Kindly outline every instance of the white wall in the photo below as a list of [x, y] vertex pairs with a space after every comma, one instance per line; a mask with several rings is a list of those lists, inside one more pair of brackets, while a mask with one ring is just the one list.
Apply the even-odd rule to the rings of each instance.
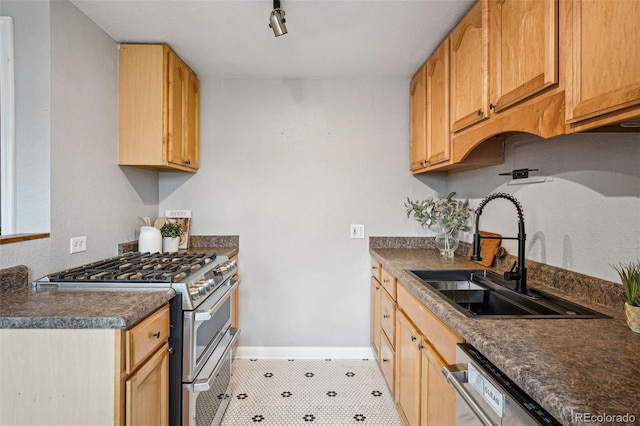
[[[240, 267], [242, 282], [240, 307], [241, 345], [252, 346], [367, 346], [369, 333], [369, 271], [368, 236], [373, 235], [414, 235], [421, 232], [414, 222], [407, 221], [403, 203], [407, 196], [414, 198], [430, 196], [433, 191], [413, 177], [408, 170], [408, 80], [275, 80], [218, 79], [203, 77], [201, 81], [201, 114], [200, 169], [196, 175], [160, 173], [160, 211], [166, 208], [188, 208], [193, 210], [193, 234], [240, 234]], [[366, 240], [349, 239], [349, 225], [353, 224], [365, 224]], [[435, 188], [444, 189], [444, 178], [431, 176], [428, 181]]]
[[[525, 134], [507, 139], [506, 164], [469, 172], [448, 175], [448, 188], [462, 197], [469, 197], [474, 207], [489, 193], [506, 192], [515, 196], [523, 206], [527, 237], [526, 258], [615, 282], [621, 282], [610, 264], [638, 260], [640, 251], [640, 142], [639, 134], [580, 134], [560, 137], [548, 140]], [[517, 236], [517, 219], [515, 207], [507, 201], [499, 199], [487, 204], [480, 218], [480, 228], [487, 231], [498, 232], [505, 236]], [[551, 176], [551, 181], [526, 185], [506, 186], [511, 179], [497, 174], [526, 167], [540, 169], [530, 176]], [[503, 242], [509, 252], [517, 254], [517, 242]]]
[[[524, 207], [528, 238], [527, 258], [617, 282], [609, 263], [633, 260], [640, 251], [639, 176], [640, 141], [638, 135], [577, 135], [545, 140], [525, 134], [508, 139], [505, 165], [442, 177], [412, 177], [408, 170], [407, 81], [369, 80], [265, 80], [217, 79], [204, 77], [201, 82], [201, 168], [196, 175], [160, 173], [160, 208], [190, 208], [194, 210], [193, 234], [239, 234], [242, 283], [240, 324], [243, 329], [242, 346], [366, 346], [368, 337], [368, 255], [366, 242], [346, 238], [350, 223], [365, 223], [367, 235], [427, 235], [413, 220], [407, 221], [403, 204], [406, 197], [423, 198], [433, 193], [455, 191], [476, 206], [488, 193], [500, 191], [514, 194]], [[481, 219], [481, 228], [508, 236], [517, 233], [515, 209], [502, 199], [488, 203]], [[539, 174], [553, 177], [548, 183], [506, 187], [508, 180], [497, 173], [525, 167], [540, 168]], [[506, 248], [515, 253], [515, 245], [505, 241]]]
[[[0, 268], [23, 264], [29, 266], [31, 279], [69, 267], [116, 255], [118, 243], [133, 240], [139, 227], [137, 216], [155, 216], [158, 210], [158, 191], [157, 172], [122, 169], [117, 165], [117, 99], [118, 85], [117, 70], [118, 56], [117, 43], [68, 1], [51, 1], [51, 13], [51, 99], [50, 156], [51, 184], [51, 238], [46, 239], [0, 245]], [[77, 236], [87, 236], [87, 252], [69, 255], [69, 239]], [[49, 203], [41, 208], [41, 215], [48, 215]], [[25, 142], [18, 137], [17, 146]]]

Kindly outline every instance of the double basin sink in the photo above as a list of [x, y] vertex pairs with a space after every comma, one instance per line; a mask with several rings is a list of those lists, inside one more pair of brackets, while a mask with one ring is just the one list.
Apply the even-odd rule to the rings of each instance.
[[512, 318], [541, 319], [578, 319], [607, 318], [607, 316], [579, 305], [538, 290], [529, 288], [526, 294], [515, 292], [513, 283], [503, 279], [500, 275], [490, 271], [478, 270], [408, 270], [407, 272], [425, 285], [436, 291], [444, 300], [468, 317], [479, 319], [505, 319]]

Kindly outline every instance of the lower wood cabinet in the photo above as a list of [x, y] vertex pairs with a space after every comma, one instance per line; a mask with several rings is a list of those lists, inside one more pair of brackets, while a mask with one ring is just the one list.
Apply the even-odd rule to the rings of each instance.
[[[122, 407], [124, 402], [124, 418], [116, 419], [116, 424], [129, 426], [142, 425], [153, 425], [164, 426], [168, 425], [169, 390], [169, 356], [168, 352], [169, 324], [169, 306], [165, 305], [140, 322], [124, 332], [124, 350], [125, 364], [120, 366], [120, 392], [124, 391], [124, 395], [116, 393], [117, 403]], [[116, 333], [122, 334], [122, 330]]]
[[397, 334], [396, 341], [396, 365], [397, 369], [396, 380], [396, 390], [395, 395], [398, 409], [406, 424], [413, 426], [420, 424], [421, 382], [421, 360], [422, 338], [417, 330], [403, 312], [398, 312], [396, 319], [396, 330]]
[[168, 425], [168, 405], [169, 387], [168, 370], [169, 362], [168, 345], [166, 342], [151, 358], [126, 381], [126, 425]]
[[410, 426], [445, 426], [455, 424], [455, 393], [442, 373], [442, 368], [446, 365], [455, 363], [456, 344], [463, 342], [462, 338], [444, 323], [389, 272], [382, 269], [380, 277], [385, 277], [388, 283], [394, 282], [395, 298], [390, 295], [382, 284], [373, 275], [371, 279], [372, 300], [371, 305], [372, 347], [384, 376], [395, 399], [397, 410], [405, 425]]
[[371, 343], [373, 352], [377, 359], [380, 359], [381, 328], [380, 321], [381, 315], [381, 294], [383, 291], [381, 285], [375, 277], [371, 277]]
[[392, 394], [394, 393], [395, 381], [395, 338], [396, 334], [395, 327], [396, 304], [395, 299], [396, 279], [376, 261], [372, 259], [371, 294], [371, 344], [373, 353], [377, 359], [390, 390]]
[[389, 387], [392, 395], [395, 391], [395, 366], [396, 362], [395, 357], [395, 351], [384, 333], [382, 333], [381, 336], [380, 351], [379, 364]]
[[455, 425], [455, 410], [456, 397], [455, 392], [447, 382], [446, 379], [442, 373], [442, 369], [446, 364], [433, 348], [433, 347], [423, 340], [421, 351], [421, 382], [422, 386], [421, 395], [421, 423], [427, 425]]
[[[231, 326], [234, 328], [239, 328], [239, 285], [238, 288], [232, 293], [231, 298]], [[232, 278], [237, 281], [239, 281], [239, 277], [238, 274], [240, 269], [236, 268], [233, 273]], [[232, 349], [234, 359], [237, 351], [238, 343], [237, 339], [232, 348]], [[232, 256], [229, 260], [237, 262], [236, 265], [238, 265], [238, 254]]]
[[1, 398], [0, 425], [28, 424], [41, 425], [84, 425], [101, 426], [147, 425], [162, 426], [168, 424], [168, 364], [169, 306], [165, 305], [127, 330], [115, 329], [0, 329], [0, 392]]
[[447, 364], [440, 356], [431, 344], [403, 312], [398, 312], [396, 319], [396, 370], [396, 380], [395, 395], [398, 410], [405, 424], [410, 426], [427, 425], [443, 426], [455, 424], [455, 392], [447, 382], [442, 372], [442, 368]]

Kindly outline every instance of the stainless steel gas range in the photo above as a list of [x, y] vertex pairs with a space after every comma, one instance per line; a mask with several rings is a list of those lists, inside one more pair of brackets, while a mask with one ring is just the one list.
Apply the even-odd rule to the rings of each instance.
[[171, 425], [219, 425], [231, 397], [230, 385], [232, 354], [231, 350], [241, 330], [231, 327], [231, 295], [240, 283], [231, 276], [238, 265], [226, 257], [200, 253], [145, 253], [133, 252], [47, 275], [33, 282], [35, 288], [80, 288], [146, 290], [150, 289], [173, 288], [176, 293], [170, 304], [169, 373], [169, 417]]

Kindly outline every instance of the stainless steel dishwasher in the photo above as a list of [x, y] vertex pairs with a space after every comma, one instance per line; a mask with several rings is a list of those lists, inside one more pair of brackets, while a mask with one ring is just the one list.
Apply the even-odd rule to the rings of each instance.
[[449, 383], [456, 392], [456, 425], [473, 426], [477, 425], [496, 426], [562, 425], [531, 398], [470, 344], [458, 344], [456, 351], [456, 364], [445, 366], [442, 371]]

